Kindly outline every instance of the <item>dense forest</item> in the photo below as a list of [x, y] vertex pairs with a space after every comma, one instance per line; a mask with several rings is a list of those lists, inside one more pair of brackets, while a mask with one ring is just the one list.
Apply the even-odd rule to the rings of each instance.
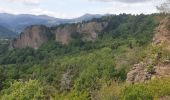
[[132, 68], [134, 64], [138, 63], [151, 53], [151, 49], [157, 51], [158, 48], [151, 46], [155, 28], [159, 25], [159, 21], [166, 16], [158, 14], [146, 15], [130, 15], [123, 14], [119, 15], [106, 16], [98, 19], [92, 19], [97, 22], [104, 21], [109, 22], [109, 26], [102, 32], [98, 34], [98, 38], [94, 41], [83, 41], [81, 34], [74, 33], [70, 34], [73, 39], [69, 44], [65, 45], [57, 42], [52, 39], [46, 43], [42, 45], [39, 49], [35, 50], [30, 48], [20, 49], [13, 49], [9, 48], [10, 42], [8, 41], [0, 41], [0, 99], [3, 100], [151, 100], [159, 98], [159, 97], [169, 95], [170, 91], [170, 79], [165, 78], [161, 80], [156, 79], [148, 82], [149, 83], [143, 83], [132, 85], [126, 83], [126, 78], [128, 71]]

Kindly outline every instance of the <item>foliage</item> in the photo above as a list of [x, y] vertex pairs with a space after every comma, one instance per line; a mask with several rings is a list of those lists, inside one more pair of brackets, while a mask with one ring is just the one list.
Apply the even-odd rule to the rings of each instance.
[[[155, 20], [156, 15], [129, 15], [124, 14], [117, 16], [118, 15], [106, 16], [99, 19], [93, 19], [92, 21], [102, 22], [104, 21], [108, 22], [108, 27], [102, 32], [98, 34], [98, 38], [94, 41], [83, 41], [83, 35], [79, 33], [72, 33], [71, 35], [73, 39], [69, 44], [65, 45], [56, 42], [52, 39], [46, 43], [41, 46], [38, 50], [30, 49], [32, 48], [19, 49], [7, 50], [8, 45], [0, 45], [0, 88], [1, 92], [0, 97], [6, 100], [14, 99], [21, 100], [39, 99], [39, 97], [43, 99], [44, 95], [55, 99], [68, 100], [72, 99], [75, 100], [86, 100], [96, 98], [100, 100], [107, 99], [113, 99], [118, 100], [123, 86], [122, 83], [125, 81], [127, 73], [132, 66], [142, 60], [150, 50], [146, 50], [148, 46], [152, 40], [154, 28], [156, 27], [157, 23]], [[30, 79], [34, 79], [29, 81], [24, 82], [16, 80], [28, 80]], [[143, 87], [139, 87], [143, 89], [141, 91], [146, 89]], [[134, 90], [139, 91], [135, 87]], [[157, 54], [155, 53], [151, 53], [152, 55]], [[144, 92], [143, 95], [148, 94]], [[13, 82], [13, 84], [9, 83]]]
[[113, 81], [105, 82], [101, 80], [100, 79], [98, 84], [101, 84], [101, 88], [97, 91], [94, 93], [93, 98], [93, 99], [100, 100], [119, 100], [120, 99], [120, 95], [123, 87], [122, 83], [117, 82]]
[[43, 86], [42, 88], [37, 80], [29, 80], [28, 82], [14, 81], [13, 85], [12, 83], [11, 86], [7, 89], [5, 89], [0, 93], [4, 95], [0, 96], [0, 99], [3, 100], [31, 100], [29, 99], [34, 100], [40, 100], [40, 99], [42, 100], [44, 95], [43, 94]]
[[161, 97], [170, 95], [170, 80], [169, 78], [165, 78], [163, 79], [156, 79], [151, 81], [145, 82], [147, 83], [142, 83], [134, 85], [132, 85], [125, 87], [125, 88], [122, 93], [122, 100], [152, 100], [157, 98], [157, 99]]

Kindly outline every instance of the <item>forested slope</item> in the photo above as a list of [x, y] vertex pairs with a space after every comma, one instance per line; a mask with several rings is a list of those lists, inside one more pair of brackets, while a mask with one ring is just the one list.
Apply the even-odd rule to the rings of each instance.
[[[9, 100], [28, 100], [32, 99], [39, 100], [48, 100], [52, 99], [57, 100], [117, 100], [140, 100], [144, 95], [144, 100], [152, 100], [155, 96], [161, 96], [169, 94], [169, 87], [167, 90], [159, 91], [164, 95], [157, 95], [152, 93], [152, 91], [150, 95], [146, 93], [144, 88], [145, 84], [141, 84], [137, 85], [131, 85], [127, 87], [125, 82], [127, 74], [134, 64], [138, 63], [144, 59], [149, 52], [147, 51], [152, 41], [154, 35], [154, 31], [158, 25], [160, 20], [164, 18], [164, 15], [159, 15], [155, 14], [151, 15], [127, 15], [123, 14], [118, 16], [108, 16], [92, 20], [99, 22], [106, 21], [110, 24], [103, 31], [99, 33], [95, 41], [83, 41], [81, 35], [77, 34], [72, 35], [72, 40], [67, 44], [63, 44], [59, 43], [52, 39], [46, 43], [36, 50], [29, 48], [20, 49], [4, 50], [0, 51], [0, 95], [0, 99]], [[164, 80], [158, 82], [154, 83], [154, 81], [146, 84], [146, 85], [154, 87], [147, 89], [152, 89], [156, 92], [155, 87], [160, 86]], [[169, 79], [165, 79], [166, 85], [165, 87], [169, 86]], [[136, 94], [139, 92], [144, 92], [144, 94]], [[2, 44], [2, 47], [7, 46]]]

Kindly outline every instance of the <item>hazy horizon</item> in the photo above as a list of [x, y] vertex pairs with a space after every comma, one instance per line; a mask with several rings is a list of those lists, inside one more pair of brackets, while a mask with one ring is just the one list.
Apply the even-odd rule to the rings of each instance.
[[1, 0], [0, 9], [0, 13], [20, 14], [25, 14], [42, 15], [46, 15], [58, 18], [67, 18], [67, 19], [79, 17], [85, 14], [119, 14], [123, 13], [130, 14], [142, 14], [140, 13], [147, 14], [156, 13], [157, 11], [155, 6], [166, 0], [80, 0], [82, 1], [78, 0], [7, 0], [5, 1]]

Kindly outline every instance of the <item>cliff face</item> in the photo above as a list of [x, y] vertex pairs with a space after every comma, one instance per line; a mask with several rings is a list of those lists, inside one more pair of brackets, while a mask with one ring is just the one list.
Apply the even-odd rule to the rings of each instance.
[[17, 39], [13, 41], [13, 47], [16, 48], [24, 48], [28, 47], [32, 48], [37, 49], [44, 43], [48, 41], [48, 35], [49, 35], [51, 34], [48, 29], [47, 27], [43, 26], [34, 25], [34, 26], [27, 27], [20, 35]]
[[63, 27], [64, 26], [60, 26], [54, 30], [53, 31], [54, 35], [55, 33], [55, 37], [56, 41], [60, 42], [64, 44], [66, 44], [70, 42], [71, 40], [71, 35], [72, 33], [76, 33], [76, 32], [80, 34], [84, 34], [84, 39], [88, 41], [94, 41], [97, 37], [98, 33], [103, 32], [101, 31], [105, 29], [103, 28], [106, 28], [108, 24], [105, 22], [100, 23], [94, 22], [91, 22], [87, 23], [81, 23], [74, 25], [67, 25]]
[[63, 27], [61, 26], [60, 26], [57, 28], [53, 30], [53, 34], [55, 35], [55, 40], [58, 42], [65, 44], [69, 43], [69, 42], [71, 39], [71, 33], [76, 32], [77, 29], [76, 29], [75, 25], [67, 25]]
[[53, 26], [51, 29], [44, 26], [40, 26], [36, 25], [32, 26], [26, 28], [25, 31], [20, 34], [20, 37], [19, 37], [12, 43], [14, 48], [24, 48], [28, 47], [32, 48], [37, 49], [43, 44], [47, 42], [49, 40], [49, 36], [53, 36], [57, 42], [59, 42], [63, 44], [68, 44], [72, 39], [71, 34], [74, 33], [83, 34], [83, 39], [89, 41], [95, 41], [95, 40], [97, 37], [98, 33], [102, 32], [102, 30], [103, 30], [107, 27], [107, 23], [105, 22], [99, 22], [101, 23], [95, 22], [87, 22], [89, 23], [84, 23], [72, 24], [62, 25], [55, 28]]

